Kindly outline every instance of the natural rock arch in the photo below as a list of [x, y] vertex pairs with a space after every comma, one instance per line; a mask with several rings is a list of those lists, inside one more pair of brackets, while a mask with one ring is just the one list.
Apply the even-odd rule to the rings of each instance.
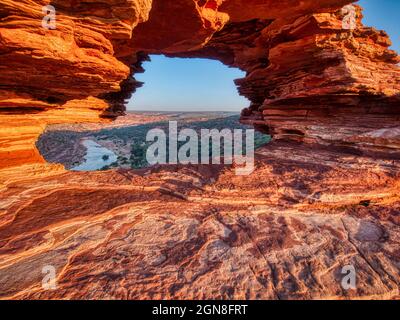
[[[44, 162], [33, 145], [46, 124], [65, 122], [106, 121], [124, 113], [124, 102], [138, 87], [133, 75], [141, 70], [141, 62], [146, 59], [147, 54], [158, 53], [179, 57], [205, 57], [219, 60], [230, 66], [238, 67], [247, 72], [247, 76], [237, 81], [240, 93], [248, 98], [253, 104], [242, 113], [242, 120], [279, 138], [300, 140], [304, 142], [341, 145], [394, 152], [393, 147], [399, 145], [386, 129], [396, 127], [399, 115], [398, 109], [400, 84], [397, 53], [388, 49], [390, 42], [386, 33], [362, 26], [360, 8], [356, 6], [357, 26], [354, 30], [343, 30], [342, 23], [345, 13], [342, 8], [352, 0], [301, 1], [293, 0], [282, 2], [267, 0], [222, 0], [216, 1], [184, 0], [172, 1], [148, 0], [97, 2], [55, 0], [50, 2], [57, 10], [57, 30], [46, 30], [41, 27], [42, 7], [51, 1], [3, 0], [1, 9], [0, 36], [1, 49], [0, 62], [3, 67], [0, 77], [0, 121], [1, 127], [0, 168], [9, 168], [16, 165]], [[383, 138], [376, 130], [384, 130]]]
[[[46, 30], [41, 27], [42, 8], [49, 0], [0, 0], [0, 298], [73, 299], [188, 299], [304, 299], [399, 298], [399, 214], [400, 210], [399, 121], [399, 74], [397, 54], [390, 50], [387, 34], [361, 26], [361, 10], [357, 8], [357, 29], [343, 30], [343, 7], [352, 0], [209, 0], [86, 0], [51, 0], [57, 11], [57, 30]], [[247, 77], [237, 81], [241, 93], [252, 101], [251, 107], [243, 111], [242, 120], [274, 135], [275, 140], [259, 153], [254, 174], [239, 178], [232, 170], [216, 166], [150, 168], [148, 172], [117, 171], [80, 173], [67, 172], [60, 166], [46, 164], [35, 148], [35, 142], [48, 123], [109, 121], [124, 112], [124, 102], [138, 86], [132, 75], [141, 70], [141, 63], [149, 53], [161, 53], [173, 56], [214, 58], [247, 71]], [[357, 290], [346, 291], [341, 284], [344, 267], [351, 265], [357, 270]], [[57, 289], [49, 291], [42, 287], [43, 266], [53, 266], [57, 271]]]

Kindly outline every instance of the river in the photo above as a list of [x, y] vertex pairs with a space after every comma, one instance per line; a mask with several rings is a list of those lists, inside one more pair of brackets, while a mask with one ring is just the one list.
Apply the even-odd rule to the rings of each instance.
[[[89, 139], [85, 139], [82, 143], [87, 149], [85, 157], [85, 161], [81, 164], [71, 169], [71, 170], [76, 171], [95, 171], [101, 169], [105, 166], [107, 166], [117, 161], [117, 155], [112, 151], [100, 145], [94, 141]], [[109, 157], [104, 160], [104, 156]]]

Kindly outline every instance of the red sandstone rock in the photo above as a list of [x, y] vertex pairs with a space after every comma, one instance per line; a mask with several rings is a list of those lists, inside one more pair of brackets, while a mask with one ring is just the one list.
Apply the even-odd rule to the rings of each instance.
[[[398, 133], [400, 80], [397, 54], [389, 49], [390, 41], [385, 33], [362, 25], [359, 8], [356, 30], [344, 30], [342, 7], [352, 0], [297, 1], [247, 0], [165, 0], [51, 1], [57, 10], [57, 30], [45, 30], [41, 26], [43, 0], [0, 0], [0, 298], [68, 298], [85, 299], [108, 298], [239, 298], [243, 299], [350, 298], [391, 298], [399, 295], [399, 233], [400, 191], [399, 176], [400, 142]], [[65, 172], [61, 166], [47, 164], [35, 148], [35, 141], [48, 124], [107, 121], [123, 113], [124, 102], [140, 84], [132, 78], [149, 53], [218, 59], [226, 64], [246, 71], [246, 77], [237, 81], [240, 93], [250, 99], [252, 104], [242, 115], [242, 121], [274, 135], [275, 143], [259, 152], [256, 172], [248, 177], [237, 177], [230, 168], [154, 168], [146, 172], [116, 171], [86, 174]], [[345, 292], [340, 285], [340, 269], [352, 263], [358, 271], [358, 289]], [[56, 266], [58, 287], [54, 292], [41, 289], [42, 269], [46, 264]]]
[[[240, 93], [252, 101], [250, 109], [243, 113], [242, 121], [274, 134], [276, 138], [293, 139], [311, 142], [340, 145], [347, 141], [355, 148], [366, 148], [363, 137], [372, 131], [397, 127], [399, 98], [399, 58], [395, 52], [388, 50], [390, 42], [385, 33], [362, 26], [360, 9], [358, 10], [357, 27], [354, 31], [342, 29], [343, 14], [341, 8], [351, 0], [299, 1], [241, 0], [201, 1], [197, 0], [157, 1], [144, 0], [89, 3], [82, 1], [52, 1], [57, 10], [57, 30], [44, 30], [41, 25], [43, 1], [18, 1], [2, 0], [0, 11], [0, 64], [3, 68], [0, 77], [0, 123], [8, 128], [1, 133], [0, 141], [7, 141], [0, 146], [1, 161], [0, 168], [19, 164], [17, 152], [27, 161], [34, 162], [40, 160], [33, 143], [46, 124], [85, 121], [100, 121], [99, 117], [111, 117], [121, 114], [124, 102], [139, 85], [130, 75], [141, 70], [139, 62], [147, 57], [142, 52], [191, 57], [204, 57], [218, 59], [231, 66], [238, 67], [248, 72], [246, 78], [237, 81]], [[10, 129], [9, 114], [19, 115], [19, 121], [40, 124], [29, 129], [29, 136], [18, 138], [18, 147], [11, 146], [13, 138], [6, 133], [27, 129]], [[338, 136], [330, 134], [339, 127], [344, 129]], [[369, 140], [368, 149], [374, 149], [374, 143]], [[378, 149], [384, 147], [380, 141]], [[354, 117], [358, 119], [354, 127]]]
[[[213, 1], [181, 0], [172, 2], [143, 0], [90, 3], [79, 1], [52, 1], [57, 10], [57, 30], [45, 30], [41, 25], [43, 2], [3, 0], [0, 12], [0, 63], [3, 67], [0, 77], [0, 123], [7, 128], [0, 133], [1, 168], [20, 163], [17, 157], [33, 163], [40, 160], [33, 143], [46, 124], [85, 121], [100, 121], [99, 117], [112, 117], [121, 113], [124, 102], [140, 84], [129, 77], [140, 70], [140, 62], [147, 57], [143, 53], [161, 53], [177, 56], [214, 58], [247, 71], [247, 77], [237, 81], [240, 93], [249, 98], [252, 104], [249, 110], [243, 113], [242, 121], [274, 134], [276, 139], [287, 138], [317, 143], [341, 145], [351, 141], [351, 146], [379, 151], [385, 146], [363, 141], [363, 137], [377, 130], [397, 127], [400, 82], [397, 53], [389, 50], [390, 41], [385, 33], [362, 26], [359, 8], [356, 30], [344, 30], [342, 26], [343, 14], [341, 7], [352, 1], [346, 0], [304, 1], [299, 3], [293, 0], [282, 2], [259, 0], [247, 1], [237, 0]], [[18, 147], [12, 146], [14, 138], [9, 135], [9, 113], [18, 115], [20, 123], [29, 114], [26, 122], [41, 124], [30, 128], [26, 139], [19, 137]], [[12, 123], [13, 131], [25, 130]], [[336, 136], [337, 128], [342, 128]]]
[[[399, 230], [400, 226], [399, 163], [381, 159], [377, 161], [368, 157], [356, 157], [328, 149], [308, 148], [299, 144], [278, 142], [258, 151], [256, 171], [249, 177], [238, 177], [229, 167], [184, 167], [156, 168], [134, 172], [124, 171], [81, 173], [66, 173], [11, 183], [0, 194], [0, 291], [0, 298], [29, 299], [183, 299], [324, 299], [391, 298], [399, 294]], [[346, 291], [341, 287], [342, 267], [352, 264], [357, 269], [357, 290]], [[57, 272], [57, 290], [44, 290], [41, 285], [44, 265], [53, 265]]]

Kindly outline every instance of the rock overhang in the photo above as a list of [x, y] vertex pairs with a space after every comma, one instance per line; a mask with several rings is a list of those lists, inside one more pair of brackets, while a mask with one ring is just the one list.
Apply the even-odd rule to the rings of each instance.
[[[58, 8], [58, 30], [46, 31], [41, 28], [41, 6], [51, 3], [44, 0], [0, 0], [0, 297], [15, 299], [183, 299], [369, 299], [399, 298], [399, 224], [399, 74], [397, 54], [390, 50], [387, 34], [362, 26], [360, 10], [356, 9], [357, 29], [344, 30], [342, 6], [351, 1], [201, 0], [55, 0], [50, 2]], [[246, 71], [246, 78], [237, 81], [241, 93], [251, 99], [253, 105], [242, 112], [242, 120], [274, 135], [275, 141], [257, 153], [256, 173], [240, 178], [228, 167], [151, 167], [146, 175], [134, 171], [117, 170], [83, 173], [65, 172], [61, 166], [48, 166], [35, 148], [35, 142], [48, 123], [105, 121], [122, 113], [124, 102], [139, 85], [132, 76], [142, 70], [140, 64], [152, 52], [177, 56], [213, 58]], [[41, 288], [44, 264], [63, 271], [58, 275], [56, 291]], [[341, 284], [342, 267], [352, 265], [357, 271], [357, 290], [345, 291]]]
[[[0, 63], [2, 70], [0, 77], [0, 120], [6, 136], [2, 137], [2, 167], [8, 167], [8, 157], [18, 158], [18, 152], [25, 155], [37, 154], [33, 142], [47, 124], [69, 122], [106, 121], [123, 114], [126, 101], [141, 84], [134, 79], [134, 74], [142, 71], [141, 62], [147, 59], [149, 54], [163, 54], [176, 57], [200, 57], [220, 60], [227, 65], [245, 70], [246, 77], [236, 81], [240, 93], [251, 101], [251, 106], [242, 112], [242, 121], [274, 135], [276, 139], [299, 139], [299, 131], [303, 142], [326, 144], [341, 144], [351, 142], [355, 148], [374, 148], [374, 143], [361, 143], [358, 135], [367, 136], [370, 130], [386, 129], [397, 126], [400, 85], [397, 53], [389, 49], [390, 41], [386, 33], [363, 26], [361, 8], [354, 6], [355, 29], [343, 29], [344, 6], [354, 2], [349, 0], [327, 0], [321, 1], [223, 0], [215, 1], [195, 0], [159, 1], [153, 0], [67, 1], [55, 0], [50, 3], [56, 8], [57, 30], [47, 30], [42, 27], [42, 7], [51, 1], [3, 0], [0, 10]], [[326, 133], [335, 132], [337, 127], [344, 129], [333, 139], [325, 139]], [[22, 144], [18, 133], [29, 131], [27, 142]], [[29, 123], [33, 125], [19, 127], [21, 123]], [[354, 126], [355, 117], [358, 125]]]

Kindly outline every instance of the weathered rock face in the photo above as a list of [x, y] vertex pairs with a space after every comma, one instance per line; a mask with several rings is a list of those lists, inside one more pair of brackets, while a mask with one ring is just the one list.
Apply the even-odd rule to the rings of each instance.
[[[81, 173], [71, 172], [10, 183], [0, 194], [0, 298], [31, 299], [321, 299], [393, 298], [399, 295], [400, 271], [400, 168], [398, 162], [351, 156], [330, 149], [319, 150], [294, 143], [275, 142], [257, 153], [257, 168], [253, 175], [239, 177], [228, 167], [170, 167], [136, 171], [121, 171]], [[357, 288], [349, 291], [342, 287], [343, 267], [353, 265], [357, 273]], [[57, 287], [53, 291], [42, 287], [43, 269], [47, 266], [54, 266], [57, 278]]]
[[[390, 42], [386, 34], [361, 25], [361, 11], [357, 6], [355, 30], [342, 29], [349, 12], [341, 8], [352, 0], [297, 1], [251, 0], [51, 0], [57, 11], [57, 30], [47, 30], [42, 27], [42, 7], [51, 1], [41, 0], [0, 0], [0, 298], [369, 298], [392, 298], [399, 294], [399, 237], [400, 81], [397, 54], [389, 49]], [[114, 172], [82, 174], [67, 172], [60, 166], [46, 164], [35, 147], [35, 141], [48, 124], [107, 121], [123, 113], [124, 101], [141, 85], [133, 77], [149, 53], [185, 57], [207, 57], [246, 71], [246, 77], [237, 81], [240, 93], [251, 100], [251, 106], [242, 112], [242, 121], [274, 135], [274, 144], [258, 153], [257, 171], [247, 178], [235, 177], [231, 168], [181, 168], [153, 169], [148, 172]], [[358, 270], [358, 290], [344, 291], [340, 284], [342, 266], [350, 264]], [[42, 266], [51, 265], [57, 268], [58, 290], [47, 291], [41, 288]]]
[[118, 112], [113, 104], [101, 98], [103, 94], [121, 90], [121, 84], [130, 74], [130, 67], [116, 57], [117, 42], [123, 39], [130, 39], [133, 29], [137, 24], [146, 20], [151, 7], [151, 2], [147, 0], [98, 2], [88, 1], [52, 1], [51, 4], [56, 7], [56, 30], [47, 30], [42, 27], [42, 7], [50, 1], [12, 1], [2, 0], [0, 8], [0, 64], [1, 68], [0, 107], [0, 125], [1, 129], [0, 140], [0, 168], [35, 162], [44, 162], [35, 149], [34, 143], [47, 124], [54, 123], [88, 121], [100, 121], [100, 117], [115, 116]]
[[382, 138], [379, 130], [397, 127], [399, 98], [399, 70], [396, 63], [400, 60], [395, 52], [388, 50], [390, 42], [385, 33], [361, 26], [361, 11], [357, 9], [357, 27], [353, 30], [344, 30], [341, 23], [348, 13], [341, 8], [351, 0], [299, 1], [292, 0], [283, 2], [267, 0], [242, 1], [238, 0], [213, 1], [197, 0], [157, 1], [146, 0], [90, 1], [51, 1], [56, 10], [56, 31], [42, 28], [42, 7], [50, 2], [28, 0], [16, 1], [2, 0], [0, 10], [0, 121], [1, 127], [0, 168], [27, 163], [44, 162], [33, 145], [38, 135], [48, 123], [96, 121], [123, 113], [124, 102], [140, 84], [130, 75], [142, 71], [140, 65], [148, 53], [168, 54], [173, 56], [204, 57], [221, 60], [228, 65], [241, 68], [247, 72], [246, 78], [237, 81], [240, 93], [250, 99], [252, 106], [243, 112], [243, 120], [273, 134], [278, 138], [290, 138], [307, 142], [365, 147], [393, 152], [399, 145], [398, 136], [386, 132]]
[[[269, 51], [269, 67], [257, 69], [244, 79], [238, 81], [242, 93], [249, 96], [253, 102], [251, 108], [243, 113], [243, 121], [259, 124], [274, 135], [276, 139], [287, 138], [295, 139], [309, 143], [354, 147], [366, 151], [383, 151], [398, 154], [399, 139], [395, 129], [398, 125], [400, 95], [399, 69], [396, 64], [400, 61], [396, 53], [387, 49], [390, 43], [385, 33], [360, 26], [352, 31], [342, 30], [342, 16], [338, 13], [320, 14], [300, 18], [273, 34], [267, 32], [266, 36], [272, 45]], [[384, 143], [377, 127], [391, 132], [392, 143]]]

